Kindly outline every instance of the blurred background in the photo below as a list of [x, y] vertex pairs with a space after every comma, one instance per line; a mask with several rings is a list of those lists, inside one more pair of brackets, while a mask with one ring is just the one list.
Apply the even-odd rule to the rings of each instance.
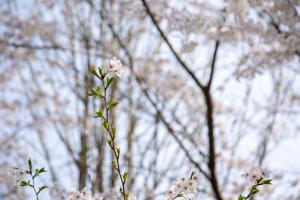
[[82, 189], [86, 187], [97, 193], [107, 193], [118, 191], [119, 181], [111, 165], [112, 155], [106, 143], [106, 136], [99, 119], [92, 118], [100, 102], [88, 96], [88, 89], [100, 84], [90, 73], [93, 67], [108, 66], [111, 58], [116, 57], [122, 61], [125, 73], [113, 86], [110, 92], [110, 98], [118, 99], [120, 103], [115, 111], [109, 114], [116, 120], [118, 139], [117, 143], [121, 146], [121, 164], [129, 173], [128, 188], [140, 200], [162, 199], [165, 192], [177, 177], [189, 175], [192, 170], [200, 171], [201, 179], [196, 199], [214, 199], [219, 200], [236, 199], [239, 193], [247, 191], [249, 185], [241, 176], [242, 170], [257, 166], [263, 167], [269, 171], [274, 185], [265, 189], [257, 199], [300, 200], [300, 136], [300, 2], [296, 0], [188, 0], [184, 1], [170, 0], [0, 0], [0, 200], [28, 200], [33, 198], [32, 193], [16, 187], [8, 169], [15, 166], [26, 167], [26, 160], [31, 157], [36, 167], [45, 166], [48, 171], [39, 181], [50, 186], [42, 195], [41, 199], [62, 199], [61, 194], [72, 189]]

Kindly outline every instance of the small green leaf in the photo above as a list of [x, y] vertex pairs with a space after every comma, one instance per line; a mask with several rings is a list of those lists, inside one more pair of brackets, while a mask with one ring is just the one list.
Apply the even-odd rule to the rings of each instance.
[[112, 130], [112, 134], [114, 138], [116, 134], [116, 127], [113, 127]]
[[252, 191], [251, 190], [251, 195], [254, 194], [258, 193], [259, 191], [259, 189], [255, 187], [254, 187]]
[[244, 200], [244, 197], [240, 194], [238, 198], [238, 200]]
[[103, 124], [103, 126], [105, 129], [109, 129], [109, 125], [107, 121], [105, 119], [102, 124]]
[[272, 180], [270, 179], [266, 179], [265, 181], [264, 179], [262, 183], [265, 184], [272, 184]]
[[106, 77], [107, 73], [108, 72], [102, 69], [104, 67], [100, 68], [99, 66], [98, 70], [100, 74], [101, 77], [99, 78], [104, 79]]
[[35, 171], [35, 176], [36, 176], [42, 173], [47, 172], [44, 167], [43, 168], [37, 169]]
[[96, 91], [92, 89], [89, 89], [88, 96], [94, 96], [95, 98], [96, 94]]
[[28, 160], [28, 167], [30, 174], [32, 171], [32, 162], [30, 157]]
[[104, 118], [103, 112], [102, 111], [100, 107], [98, 111], [97, 111], [95, 116], [93, 117], [96, 118]]
[[113, 168], [117, 169], [117, 165], [115, 160], [113, 160], [112, 163]]
[[39, 187], [37, 194], [38, 194], [43, 190], [49, 187], [46, 185], [42, 185], [44, 186]]
[[107, 140], [108, 145], [111, 147], [111, 143], [112, 145], [111, 141], [112, 140]]
[[29, 185], [26, 181], [22, 181], [18, 184], [23, 187], [25, 186], [28, 186]]
[[122, 175], [124, 183], [126, 182], [128, 176], [128, 172], [124, 172], [124, 174]]
[[97, 89], [89, 89], [88, 96], [99, 97], [101, 96], [101, 89], [98, 85], [98, 87], [95, 88]]
[[112, 84], [115, 79], [115, 77], [110, 77], [112, 78], [107, 77], [107, 83], [106, 88], [107, 88]]
[[118, 102], [115, 102], [111, 101], [108, 106], [108, 109], [110, 109], [118, 105]]
[[95, 93], [96, 91], [97, 96], [101, 96], [101, 88], [99, 87], [100, 86], [96, 87]]
[[263, 179], [263, 177], [261, 177], [255, 181], [257, 182], [255, 183], [259, 184]]
[[120, 153], [120, 147], [117, 147], [117, 157], [119, 157]]
[[100, 78], [100, 77], [95, 68], [92, 68], [91, 73], [95, 76], [99, 78]]

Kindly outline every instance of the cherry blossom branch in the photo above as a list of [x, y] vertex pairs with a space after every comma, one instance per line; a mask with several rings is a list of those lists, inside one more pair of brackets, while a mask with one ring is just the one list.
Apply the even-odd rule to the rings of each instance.
[[210, 170], [210, 176], [209, 180], [211, 184], [215, 194], [215, 196], [218, 200], [222, 200], [223, 198], [219, 189], [218, 182], [215, 170], [216, 169], [215, 154], [215, 144], [214, 131], [213, 108], [213, 104], [212, 97], [210, 93], [210, 88], [214, 72], [215, 65], [216, 61], [216, 57], [219, 45], [219, 42], [217, 41], [213, 57], [211, 68], [210, 79], [209, 77], [208, 85], [204, 86], [198, 79], [194, 73], [181, 58], [172, 45], [166, 35], [162, 30], [154, 15], [151, 11], [149, 6], [145, 0], [141, 0], [147, 13], [150, 17], [153, 23], [163, 39], [177, 60], [181, 65], [184, 69], [191, 77], [196, 84], [201, 90], [204, 96], [207, 109], [206, 113], [206, 117], [208, 129], [209, 146], [208, 147], [209, 155], [209, 159], [208, 166]]
[[245, 200], [249, 199], [259, 192], [259, 186], [267, 185], [271, 185], [272, 183], [272, 179], [267, 178], [267, 174], [265, 170], [261, 168], [255, 168], [250, 171], [250, 170], [241, 175], [251, 181], [255, 181], [255, 182], [251, 187], [249, 193], [245, 196], [244, 196], [240, 194], [238, 198], [238, 200]]
[[177, 60], [188, 74], [190, 75], [198, 87], [202, 90], [204, 90], [204, 86], [199, 80], [196, 76], [195, 74], [189, 67], [181, 58], [172, 45], [169, 40], [165, 33], [163, 31], [155, 18], [155, 17], [147, 3], [146, 0], [141, 0], [147, 13], [150, 17], [153, 23], [163, 39], [173, 54]]
[[[15, 177], [18, 184], [22, 187], [29, 187], [33, 189], [35, 196], [36, 200], [39, 200], [39, 194], [45, 189], [49, 187], [47, 185], [43, 185], [39, 187], [37, 187], [35, 181], [37, 177], [43, 173], [47, 172], [44, 167], [34, 169], [32, 163], [31, 159], [29, 158], [27, 163], [28, 165], [27, 169], [25, 170], [17, 168], [14, 168], [12, 172], [12, 173]], [[24, 180], [26, 176], [27, 176], [31, 177], [29, 178], [31, 179], [26, 181]]]
[[[181, 141], [176, 134], [175, 130], [171, 127], [171, 124], [167, 122], [163, 114], [159, 108], [158, 108], [157, 104], [151, 97], [147, 89], [143, 88], [142, 86], [143, 82], [140, 77], [135, 74], [133, 70], [133, 60], [131, 55], [128, 49], [112, 26], [113, 25], [109, 23], [108, 25], [113, 35], [117, 40], [119, 44], [124, 51], [128, 58], [129, 62], [129, 68], [134, 76], [143, 93], [150, 103], [155, 109], [159, 119], [165, 126], [171, 135], [175, 140], [180, 147], [181, 147], [185, 154], [193, 165], [198, 168], [198, 169], [203, 175], [209, 179], [209, 177], [208, 173], [204, 171], [200, 165], [194, 160], [188, 150]], [[199, 153], [203, 156], [205, 154], [201, 153]]]
[[[95, 90], [91, 89], [89, 95], [91, 96], [100, 98], [104, 109], [104, 114], [101, 106], [94, 117], [102, 119], [102, 124], [105, 130], [107, 131], [108, 135], [107, 143], [111, 149], [115, 159], [112, 164], [118, 175], [121, 183], [120, 192], [122, 196], [123, 200], [128, 200], [130, 194], [126, 190], [125, 184], [128, 176], [128, 172], [122, 173], [120, 162], [120, 147], [117, 146], [116, 142], [116, 127], [113, 126], [113, 122], [109, 118], [109, 112], [119, 103], [113, 100], [109, 101], [107, 96], [108, 90], [115, 80], [116, 76], [121, 77], [122, 71], [121, 66], [121, 62], [115, 58], [111, 60], [110, 69], [107, 71], [101, 68], [98, 68], [98, 73], [94, 68], [92, 71], [93, 75], [99, 79], [101, 83], [101, 86], [98, 86]], [[115, 74], [111, 77], [108, 75], [111, 71]]]

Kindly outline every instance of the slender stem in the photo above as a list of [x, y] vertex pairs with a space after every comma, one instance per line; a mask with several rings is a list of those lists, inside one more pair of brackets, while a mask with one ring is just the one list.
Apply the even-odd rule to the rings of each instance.
[[257, 183], [251, 187], [251, 189], [247, 196], [246, 196], [244, 200], [246, 200], [250, 198], [252, 195], [253, 197], [253, 193], [251, 192], [255, 191], [253, 190], [259, 186], [264, 185], [264, 183], [260, 182], [264, 179], [259, 179], [259, 181], [257, 181]]
[[120, 163], [119, 158], [120, 156], [115, 144], [115, 138], [112, 129], [112, 125], [111, 127], [109, 120], [108, 122], [109, 114], [109, 109], [107, 101], [107, 86], [105, 85], [104, 78], [101, 78], [101, 82], [104, 89], [104, 93], [103, 100], [106, 114], [105, 112], [105, 116], [106, 115], [103, 119], [105, 122], [109, 124], [108, 129], [106, 126], [105, 128], [109, 134], [111, 142], [110, 146], [113, 152], [116, 159], [116, 170], [121, 181], [122, 187], [121, 185], [122, 189], [121, 193], [122, 195], [124, 200], [126, 200], [126, 189], [125, 184], [126, 180], [123, 179], [120, 167]]
[[38, 193], [35, 187], [35, 175], [32, 174], [32, 170], [30, 173], [30, 175], [32, 179], [32, 185], [29, 186], [32, 187], [34, 191], [36, 198], [36, 200], [39, 200]]
[[176, 194], [176, 196], [172, 198], [172, 200], [176, 199], [182, 195], [180, 195], [181, 193], [180, 191], [177, 196]]

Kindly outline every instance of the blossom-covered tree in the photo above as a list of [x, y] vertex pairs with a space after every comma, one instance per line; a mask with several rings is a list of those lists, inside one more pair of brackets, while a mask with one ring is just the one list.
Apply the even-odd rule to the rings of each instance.
[[[300, 5], [298, 0], [277, 1], [273, 0], [216, 0], [212, 1], [142, 0], [103, 1], [97, 0], [66, 0], [20, 1], [16, 0], [0, 2], [0, 60], [0, 129], [0, 168], [7, 172], [8, 166], [23, 165], [20, 161], [30, 156], [48, 169], [48, 190], [43, 193], [53, 199], [74, 187], [81, 193], [86, 186], [94, 193], [108, 194], [119, 189], [120, 183], [112, 163], [114, 156], [106, 142], [107, 135], [101, 123], [93, 117], [101, 104], [88, 95], [90, 90], [100, 83], [91, 73], [94, 67], [109, 66], [122, 79], [117, 79], [108, 91], [108, 99], [117, 99], [120, 106], [108, 113], [118, 131], [117, 142], [123, 151], [119, 162], [129, 173], [125, 188], [137, 195], [137, 199], [162, 199], [169, 186], [179, 177], [185, 176], [195, 169], [201, 178], [196, 188], [195, 199], [233, 199], [239, 193], [247, 194], [249, 184], [239, 177], [243, 169], [258, 166], [270, 169], [273, 179], [277, 183], [261, 192], [262, 198], [281, 199], [299, 199], [299, 186], [293, 170], [287, 171], [280, 170], [281, 163], [275, 159], [277, 154], [289, 154], [279, 148], [281, 143], [297, 136], [299, 128], [299, 119], [300, 13]], [[0, 176], [0, 199], [20, 199], [14, 195], [24, 195], [22, 191], [15, 192], [11, 179]]]

